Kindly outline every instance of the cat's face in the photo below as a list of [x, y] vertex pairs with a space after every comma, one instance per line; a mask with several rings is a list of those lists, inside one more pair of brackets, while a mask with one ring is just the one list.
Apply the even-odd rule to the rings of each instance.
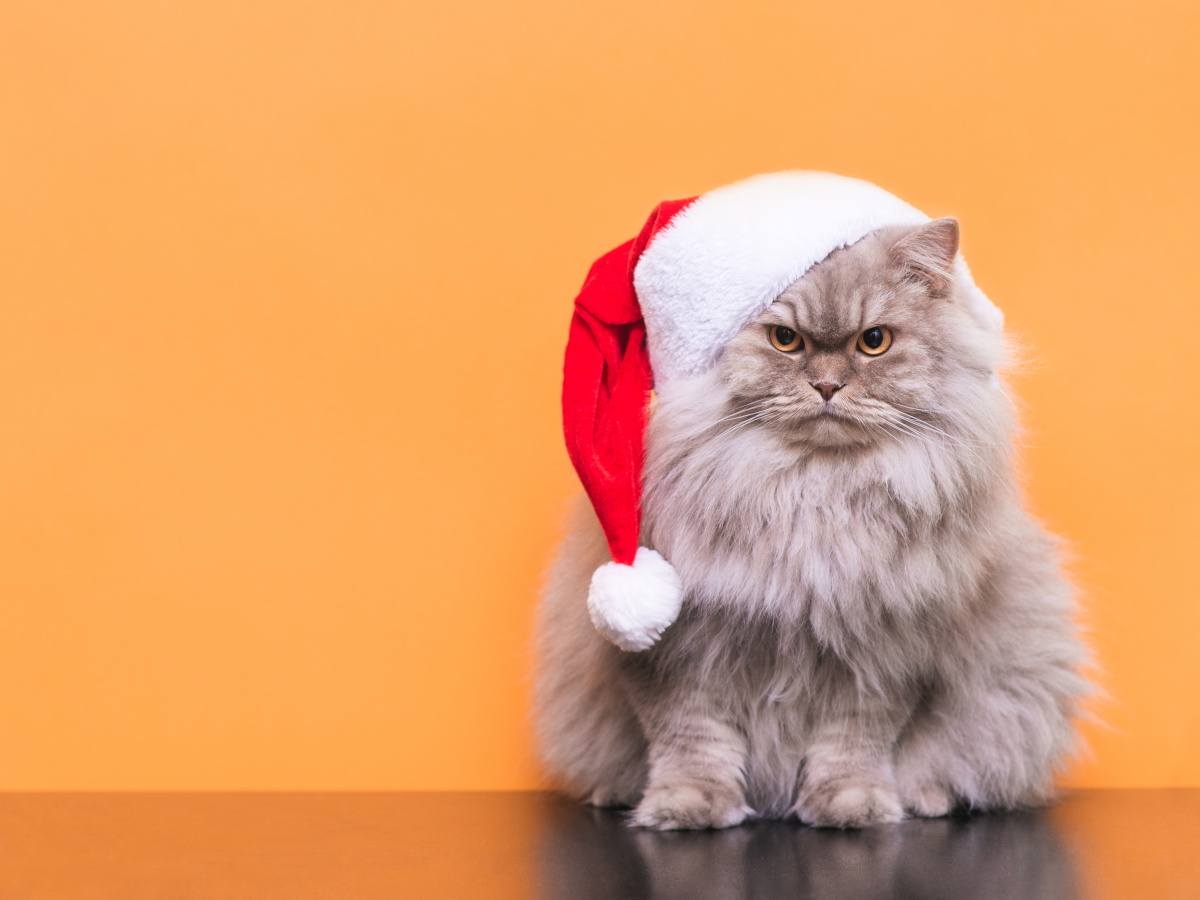
[[995, 361], [956, 294], [953, 265], [958, 245], [958, 226], [946, 218], [919, 227], [882, 230], [830, 256], [785, 291], [773, 305], [735, 337], [723, 354], [717, 370], [743, 420], [750, 427], [768, 428], [801, 445], [824, 448], [872, 444], [890, 436], [935, 434], [939, 420], [955, 415], [955, 404], [972, 392], [960, 390], [965, 380], [973, 384], [989, 376]]

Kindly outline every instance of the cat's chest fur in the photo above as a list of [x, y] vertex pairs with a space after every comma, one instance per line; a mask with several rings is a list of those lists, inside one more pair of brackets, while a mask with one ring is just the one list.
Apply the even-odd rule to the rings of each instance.
[[954, 461], [933, 456], [924, 445], [897, 445], [861, 453], [800, 454], [776, 441], [756, 436], [742, 439], [736, 453], [711, 453], [702, 448], [652, 454], [645, 489], [646, 536], [677, 566], [691, 603], [732, 613], [807, 625], [822, 641], [837, 645], [953, 602], [980, 574], [958, 561], [971, 538], [971, 510], [979, 501]]

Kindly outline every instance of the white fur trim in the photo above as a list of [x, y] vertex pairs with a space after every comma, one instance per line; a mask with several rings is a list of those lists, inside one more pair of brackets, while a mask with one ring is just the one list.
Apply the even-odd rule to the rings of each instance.
[[632, 565], [609, 562], [599, 567], [593, 574], [588, 596], [588, 608], [593, 624], [600, 633], [619, 648], [626, 651], [643, 651], [654, 645], [664, 631], [678, 616], [682, 601], [682, 585], [676, 570], [656, 551], [641, 546]]
[[975, 283], [965, 260], [960, 255], [955, 261], [955, 274], [963, 288], [962, 292], [970, 312], [981, 324], [997, 333], [1003, 330], [1004, 314]]
[[709, 368], [736, 333], [777, 298], [787, 287], [833, 251], [852, 244], [881, 227], [929, 222], [929, 216], [869, 182], [826, 173], [797, 171], [762, 175], [705, 193], [682, 211], [652, 240], [635, 267], [634, 282], [646, 324], [652, 367], [657, 381], [695, 374]]

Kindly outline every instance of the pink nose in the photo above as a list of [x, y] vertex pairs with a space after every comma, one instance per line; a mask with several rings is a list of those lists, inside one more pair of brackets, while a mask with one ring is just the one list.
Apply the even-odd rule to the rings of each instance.
[[810, 384], [822, 397], [826, 402], [830, 401], [835, 393], [841, 389], [844, 385], [825, 381], [813, 383], [811, 381]]

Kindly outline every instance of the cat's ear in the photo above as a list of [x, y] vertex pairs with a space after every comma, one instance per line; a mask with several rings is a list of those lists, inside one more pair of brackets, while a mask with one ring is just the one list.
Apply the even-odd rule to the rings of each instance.
[[933, 296], [942, 296], [949, 292], [952, 284], [954, 262], [959, 246], [959, 225], [955, 218], [941, 218], [915, 228], [899, 238], [889, 251], [892, 264], [900, 270], [903, 278], [919, 283]]

